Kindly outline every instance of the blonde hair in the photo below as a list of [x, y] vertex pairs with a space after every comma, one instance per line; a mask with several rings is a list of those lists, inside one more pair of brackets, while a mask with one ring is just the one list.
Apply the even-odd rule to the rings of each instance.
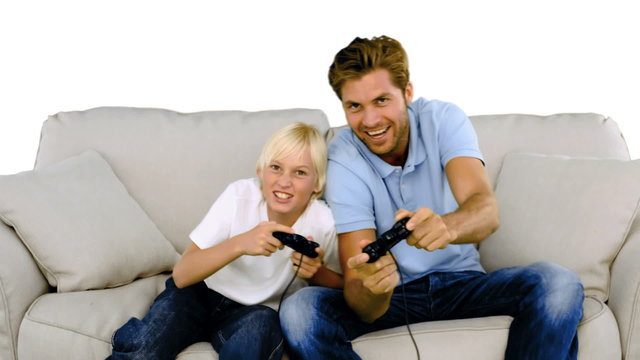
[[323, 193], [326, 180], [327, 150], [325, 140], [316, 127], [307, 124], [298, 122], [286, 126], [275, 132], [266, 142], [256, 164], [256, 171], [261, 172], [268, 167], [271, 162], [279, 160], [295, 154], [301, 154], [307, 149], [309, 149], [312, 165], [317, 175], [316, 182], [314, 187], [321, 190], [312, 194], [311, 200], [318, 198]]
[[380, 69], [385, 69], [390, 73], [392, 83], [399, 89], [404, 90], [409, 82], [409, 69], [408, 58], [406, 52], [400, 43], [394, 39], [384, 35], [369, 39], [356, 37], [349, 45], [341, 50], [335, 55], [334, 60], [330, 67], [328, 76], [330, 85], [340, 100], [342, 97], [341, 91], [344, 83], [350, 80], [358, 80], [372, 71]]

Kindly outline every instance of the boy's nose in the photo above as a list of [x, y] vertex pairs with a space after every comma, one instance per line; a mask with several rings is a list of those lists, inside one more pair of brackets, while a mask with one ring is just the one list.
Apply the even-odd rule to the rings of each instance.
[[290, 186], [292, 182], [291, 183], [291, 178], [290, 174], [286, 173], [283, 173], [278, 179], [278, 185], [285, 187]]

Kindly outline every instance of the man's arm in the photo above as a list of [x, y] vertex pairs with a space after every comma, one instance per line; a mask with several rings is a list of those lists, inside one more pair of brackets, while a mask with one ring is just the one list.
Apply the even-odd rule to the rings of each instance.
[[459, 157], [451, 160], [447, 163], [445, 170], [450, 187], [455, 198], [459, 205], [456, 211], [441, 216], [432, 212], [429, 208], [420, 208], [414, 213], [401, 209], [396, 215], [396, 219], [412, 216], [406, 227], [413, 232], [406, 241], [411, 245], [431, 251], [444, 248], [450, 244], [479, 243], [495, 231], [499, 226], [497, 202], [493, 194], [486, 170], [479, 159], [467, 157]]
[[383, 256], [373, 263], [367, 263], [369, 255], [361, 252], [364, 247], [375, 240], [375, 232], [372, 228], [347, 233], [339, 234], [340, 261], [342, 266], [344, 279], [344, 293], [345, 299], [350, 308], [365, 322], [373, 322], [387, 311], [394, 288], [399, 282], [399, 277], [396, 265], [390, 255]]

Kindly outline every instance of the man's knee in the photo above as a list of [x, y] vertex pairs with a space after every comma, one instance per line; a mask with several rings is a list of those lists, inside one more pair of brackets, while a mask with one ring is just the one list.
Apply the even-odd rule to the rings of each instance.
[[[307, 287], [297, 291], [283, 302], [279, 312], [280, 322], [283, 332], [289, 342], [294, 342], [308, 336], [312, 331], [319, 316], [326, 315], [325, 312], [333, 313], [328, 309], [332, 302], [328, 298], [332, 293], [331, 289], [316, 287]], [[322, 307], [328, 307], [324, 310]]]
[[584, 291], [583, 286], [578, 276], [572, 271], [560, 265], [548, 262], [540, 262], [530, 265], [528, 268], [536, 272], [536, 276], [538, 277], [539, 285], [542, 289], [542, 293], [546, 310], [551, 314], [561, 315], [577, 308], [581, 308], [584, 296]]

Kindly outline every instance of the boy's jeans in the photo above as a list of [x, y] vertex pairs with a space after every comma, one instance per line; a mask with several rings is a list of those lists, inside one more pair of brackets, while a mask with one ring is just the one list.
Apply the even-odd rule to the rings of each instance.
[[171, 277], [166, 282], [166, 289], [156, 298], [149, 311], [142, 320], [132, 318], [115, 332], [112, 340], [113, 352], [110, 359], [174, 359], [178, 353], [191, 344], [202, 341], [210, 342], [218, 353], [220, 359], [280, 359], [283, 351], [282, 336], [279, 325], [277, 312], [270, 308], [262, 305], [246, 306], [237, 303], [208, 288], [204, 281], [182, 289], [177, 288]]
[[[407, 315], [409, 323], [439, 320], [458, 319], [499, 315], [510, 315], [514, 317], [511, 324], [505, 359], [576, 359], [578, 347], [577, 326], [582, 316], [583, 288], [577, 276], [563, 267], [548, 263], [537, 263], [530, 266], [502, 269], [489, 274], [474, 271], [433, 273], [403, 286], [407, 304]], [[360, 359], [351, 348], [351, 340], [365, 333], [398, 326], [405, 324], [405, 308], [401, 286], [395, 289], [389, 309], [383, 316], [371, 324], [361, 322], [345, 302], [342, 291], [318, 287], [308, 287], [300, 290], [285, 301], [280, 310], [281, 325], [288, 345], [287, 352], [292, 359]], [[422, 357], [430, 358], [426, 352]]]

